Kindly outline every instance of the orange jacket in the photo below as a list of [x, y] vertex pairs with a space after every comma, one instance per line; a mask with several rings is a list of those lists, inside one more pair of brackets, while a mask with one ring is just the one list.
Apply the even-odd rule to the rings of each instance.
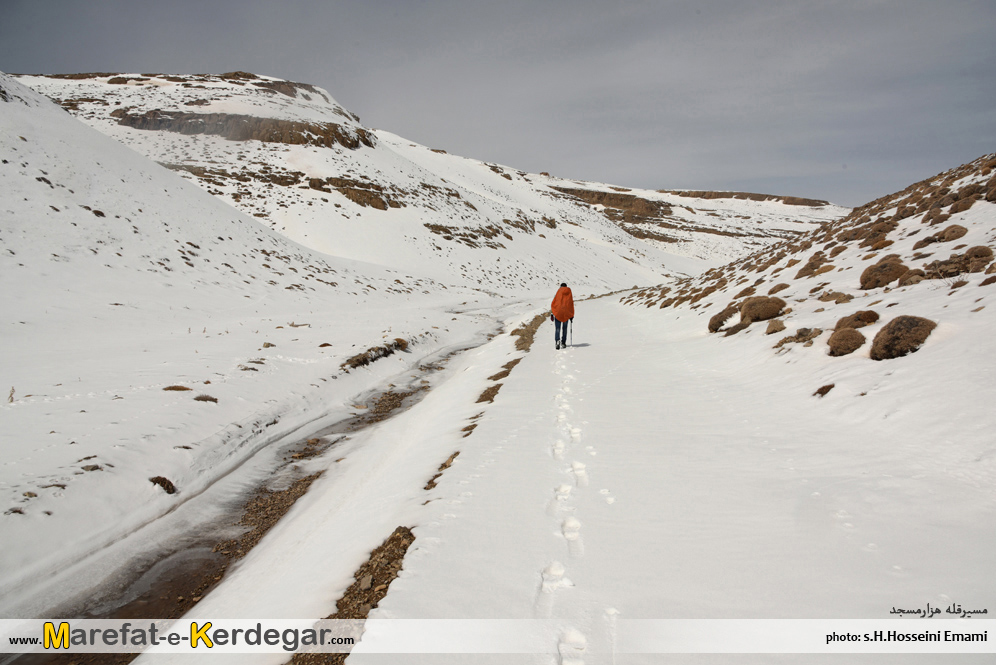
[[551, 303], [551, 312], [558, 321], [565, 322], [574, 318], [574, 306], [572, 293], [570, 287], [560, 287]]

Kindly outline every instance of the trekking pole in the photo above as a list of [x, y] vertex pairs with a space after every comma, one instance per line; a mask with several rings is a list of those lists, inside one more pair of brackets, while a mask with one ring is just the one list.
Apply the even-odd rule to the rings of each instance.
[[572, 333], [573, 325], [573, 317], [570, 321], [569, 331], [570, 335], [570, 346], [573, 346], [573, 337]]

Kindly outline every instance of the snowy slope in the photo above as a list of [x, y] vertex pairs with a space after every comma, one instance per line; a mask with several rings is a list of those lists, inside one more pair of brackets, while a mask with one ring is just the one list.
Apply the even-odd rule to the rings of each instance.
[[22, 82], [55, 99], [87, 123], [179, 173], [299, 243], [329, 254], [377, 263], [447, 281], [508, 293], [547, 288], [551, 273], [587, 292], [612, 290], [675, 275], [688, 275], [847, 213], [845, 209], [820, 202], [769, 197], [731, 198], [633, 190], [534, 174], [432, 150], [387, 132], [369, 130], [320, 88], [239, 72], [215, 76], [116, 75], [105, 74], [20, 78]]
[[[955, 223], [966, 228], [961, 239], [925, 244], [934, 259], [995, 242], [996, 208], [991, 201], [993, 155], [856, 210], [853, 217], [785, 247], [731, 264], [673, 289], [690, 298], [727, 279], [696, 302], [669, 303], [659, 288], [578, 303], [573, 348], [555, 352], [544, 323], [530, 352], [523, 353], [504, 335], [460, 358], [451, 378], [409, 411], [365, 433], [348, 475], [321, 479], [272, 534], [197, 609], [197, 617], [328, 616], [368, 552], [398, 525], [412, 526], [416, 537], [397, 579], [369, 617], [379, 619], [546, 619], [551, 627], [543, 650], [519, 655], [361, 654], [376, 649], [379, 631], [373, 629], [348, 662], [661, 663], [661, 657], [614, 653], [624, 622], [641, 619], [890, 619], [893, 608], [958, 607], [992, 609], [996, 598], [992, 525], [996, 519], [996, 451], [993, 382], [992, 259], [970, 272], [902, 287], [858, 288], [858, 274], [890, 250], [912, 263], [913, 244]], [[707, 332], [710, 318], [757, 280], [790, 285], [780, 290], [794, 309], [780, 317], [788, 329], [766, 336], [767, 321], [756, 322], [731, 335]], [[918, 351], [875, 362], [867, 348], [884, 323], [899, 313], [929, 317], [939, 324]], [[798, 328], [831, 327], [842, 317], [868, 308], [882, 313], [881, 321], [861, 328], [870, 342], [851, 355], [829, 357], [826, 334], [772, 348]], [[825, 656], [667, 655], [667, 662], [825, 662]], [[806, 260], [817, 247], [828, 254], [840, 246], [830, 270], [793, 278], [802, 267], [814, 273], [827, 264]], [[909, 657], [849, 655], [848, 662], [908, 662]], [[425, 480], [456, 451], [460, 453], [431, 490]], [[500, 381], [493, 404], [478, 404], [475, 395]], [[522, 359], [505, 379], [488, 376], [517, 357]], [[254, 657], [253, 662], [284, 663], [283, 655]], [[959, 657], [959, 662], [990, 662], [988, 655]], [[348, 478], [377, 478], [359, 486]], [[915, 618], [906, 630], [925, 630]]]
[[[18, 602], [52, 603], [38, 588], [73, 561], [79, 562], [196, 495], [270, 443], [329, 412], [346, 413], [346, 400], [444, 347], [468, 341], [492, 325], [490, 317], [449, 311], [476, 295], [380, 267], [322, 256], [289, 240], [78, 121], [40, 95], [2, 75], [0, 166], [0, 274], [4, 331], [0, 362], [3, 383], [0, 494], [4, 505], [0, 523], [0, 591], [5, 616]], [[408, 350], [348, 375], [340, 366], [348, 357], [396, 338], [408, 341]], [[161, 475], [180, 490], [171, 496], [148, 479]], [[100, 581], [92, 566], [79, 585]], [[201, 394], [218, 401], [194, 401]]]

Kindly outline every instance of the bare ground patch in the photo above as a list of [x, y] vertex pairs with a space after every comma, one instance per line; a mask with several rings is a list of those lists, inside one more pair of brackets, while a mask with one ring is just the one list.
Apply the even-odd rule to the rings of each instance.
[[[404, 557], [415, 538], [410, 528], [399, 525], [383, 543], [372, 551], [368, 560], [354, 572], [354, 582], [336, 603], [337, 611], [325, 618], [330, 620], [341, 619], [366, 619], [369, 613], [386, 595], [390, 585], [397, 576], [402, 567]], [[341, 665], [345, 661], [349, 653], [296, 653], [289, 662], [298, 665]]]

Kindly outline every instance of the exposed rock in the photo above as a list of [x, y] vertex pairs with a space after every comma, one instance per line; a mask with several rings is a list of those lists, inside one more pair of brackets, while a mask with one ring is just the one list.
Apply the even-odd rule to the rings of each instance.
[[822, 334], [823, 330], [818, 328], [801, 328], [797, 330], [795, 335], [784, 337], [772, 347], [777, 349], [787, 344], [796, 343], [811, 344], [813, 340]]
[[175, 494], [177, 490], [174, 484], [166, 478], [162, 476], [157, 476], [148, 479], [153, 483], [159, 486], [168, 494]]
[[825, 292], [817, 299], [822, 302], [833, 302], [836, 304], [841, 304], [849, 302], [854, 299], [852, 295], [834, 291], [832, 292]]
[[780, 332], [785, 330], [786, 326], [784, 322], [780, 319], [774, 319], [769, 321], [765, 334], [772, 334]]
[[913, 316], [903, 315], [892, 320], [881, 329], [872, 341], [871, 358], [875, 360], [880, 360], [900, 357], [916, 351], [925, 341], [937, 324], [929, 319]]
[[362, 127], [347, 128], [336, 123], [291, 121], [234, 114], [216, 113], [199, 114], [171, 111], [151, 110], [141, 114], [131, 115], [127, 109], [121, 108], [111, 113], [111, 117], [116, 117], [120, 125], [142, 130], [167, 131], [188, 135], [216, 135], [234, 141], [256, 140], [265, 142], [328, 147], [339, 145], [354, 150], [361, 146], [374, 147], [374, 139], [372, 134]]
[[792, 205], [818, 207], [829, 205], [828, 201], [810, 199], [797, 197], [760, 194], [756, 193], [727, 191], [688, 191], [658, 190], [664, 193], [671, 193], [682, 197], [708, 199], [727, 198], [758, 201], [779, 201], [787, 205]]
[[828, 341], [829, 351], [829, 356], [842, 356], [852, 353], [863, 345], [866, 339], [863, 334], [851, 327], [846, 327], [835, 331], [830, 337]]
[[967, 250], [962, 254], [952, 254], [949, 259], [935, 261], [924, 266], [927, 279], [943, 279], [965, 273], [977, 273], [985, 271], [987, 266], [993, 260], [993, 252], [988, 246], [976, 246]]
[[897, 285], [900, 287], [916, 284], [925, 279], [925, 271], [918, 269], [911, 269], [902, 275], [899, 279]]
[[813, 393], [813, 396], [818, 396], [822, 398], [832, 390], [836, 386], [833, 383], [822, 386]]

